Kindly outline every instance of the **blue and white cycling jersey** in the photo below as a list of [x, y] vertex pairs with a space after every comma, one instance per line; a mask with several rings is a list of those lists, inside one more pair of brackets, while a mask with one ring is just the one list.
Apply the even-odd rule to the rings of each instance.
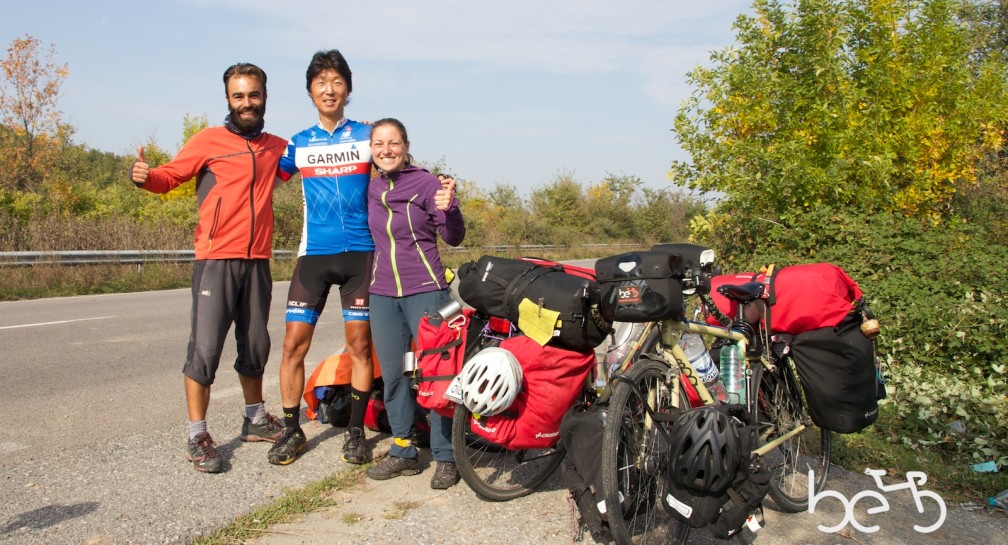
[[288, 174], [301, 173], [304, 198], [304, 222], [298, 255], [328, 255], [352, 251], [374, 251], [374, 245], [367, 220], [367, 191], [371, 168], [371, 156], [369, 142], [371, 127], [366, 124], [344, 119], [331, 134], [319, 124], [299, 132], [292, 137], [278, 167]]

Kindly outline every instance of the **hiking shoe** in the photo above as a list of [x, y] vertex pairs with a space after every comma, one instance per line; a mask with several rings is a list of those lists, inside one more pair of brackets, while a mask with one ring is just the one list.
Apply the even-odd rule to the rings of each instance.
[[298, 427], [284, 427], [280, 437], [269, 450], [267, 457], [269, 463], [276, 465], [287, 465], [293, 462], [301, 451], [306, 447], [306, 438], [302, 430]]
[[380, 462], [367, 469], [366, 473], [369, 478], [376, 480], [386, 480], [394, 477], [414, 475], [420, 472], [418, 461], [416, 458], [405, 458], [389, 455]]
[[186, 456], [187, 461], [192, 462], [196, 471], [211, 473], [218, 473], [222, 471], [222, 460], [216, 448], [216, 444], [207, 432], [202, 432], [189, 441], [187, 445]]
[[432, 489], [441, 490], [448, 489], [460, 480], [460, 475], [454, 462], [438, 461], [435, 472], [431, 480], [430, 485]]
[[368, 455], [364, 431], [362, 428], [352, 427], [348, 429], [347, 438], [343, 446], [342, 461], [353, 464], [364, 464], [368, 459]]
[[283, 427], [283, 425], [279, 418], [267, 413], [266, 420], [258, 424], [252, 423], [251, 419], [247, 417], [244, 418], [242, 429], [239, 439], [248, 442], [255, 442], [262, 441], [274, 443], [280, 438]]

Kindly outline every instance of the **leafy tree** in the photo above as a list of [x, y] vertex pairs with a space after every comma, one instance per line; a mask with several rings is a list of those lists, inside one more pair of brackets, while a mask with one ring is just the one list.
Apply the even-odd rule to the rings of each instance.
[[[640, 198], [635, 199], [633, 218], [635, 239], [644, 244], [651, 244], [661, 242], [681, 242], [690, 240], [690, 227], [692, 219], [700, 217], [706, 212], [706, 206], [700, 201], [692, 196], [666, 188], [657, 189], [644, 187]], [[695, 239], [698, 243], [711, 246], [711, 241], [704, 239]]]
[[729, 213], [740, 219], [759, 217], [788, 224], [795, 217], [824, 205], [896, 211], [937, 221], [947, 212], [955, 192], [976, 184], [978, 162], [986, 152], [1002, 148], [1008, 117], [1004, 106], [1008, 101], [1005, 64], [1001, 55], [976, 55], [976, 44], [957, 16], [957, 4], [949, 0], [800, 0], [789, 6], [778, 0], [755, 0], [753, 16], [739, 16], [735, 24], [738, 46], [712, 55], [714, 67], [697, 67], [688, 77], [697, 90], [676, 116], [675, 133], [692, 160], [673, 162], [671, 177], [675, 183], [708, 192], [721, 192], [725, 197], [710, 220], [716, 232], [723, 232]]
[[42, 57], [42, 41], [29, 35], [12, 40], [6, 56], [0, 63], [3, 79], [0, 89], [0, 165], [5, 173], [0, 182], [4, 187], [20, 190], [35, 190], [46, 172], [42, 167], [57, 155], [62, 144], [68, 141], [73, 129], [60, 122], [61, 114], [57, 106], [61, 86], [68, 73], [67, 65], [56, 65], [54, 61], [56, 50], [54, 45], [50, 46], [48, 54]]
[[974, 48], [979, 59], [991, 55], [995, 55], [1008, 50], [1008, 3], [1004, 0], [978, 0], [971, 2], [965, 2], [960, 12], [960, 17], [968, 26], [974, 37]]
[[634, 237], [634, 216], [631, 210], [631, 201], [636, 192], [642, 185], [642, 182], [638, 176], [608, 174], [600, 183], [587, 187], [586, 205], [589, 221], [589, 232], [593, 235], [606, 240], [628, 240]]
[[586, 208], [586, 201], [582, 188], [569, 171], [560, 171], [555, 174], [552, 183], [534, 190], [530, 197], [529, 203], [531, 215], [531, 223], [530, 227], [533, 239], [549, 244], [558, 244], [583, 243], [585, 239], [588, 216]]
[[501, 184], [497, 183], [489, 193], [488, 198], [493, 205], [500, 208], [505, 209], [519, 208], [523, 206], [523, 202], [520, 194], [515, 186], [508, 184]]

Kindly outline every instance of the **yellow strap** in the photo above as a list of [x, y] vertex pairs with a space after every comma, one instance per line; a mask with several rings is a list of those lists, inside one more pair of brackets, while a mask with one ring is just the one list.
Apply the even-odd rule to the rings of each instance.
[[403, 438], [395, 437], [393, 441], [395, 445], [404, 448], [408, 448], [412, 446], [412, 440]]

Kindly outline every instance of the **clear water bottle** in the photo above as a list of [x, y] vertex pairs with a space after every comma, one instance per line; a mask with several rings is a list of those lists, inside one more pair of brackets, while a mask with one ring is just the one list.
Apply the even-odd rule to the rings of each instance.
[[728, 393], [728, 402], [734, 404], [746, 404], [746, 394], [744, 374], [743, 356], [741, 346], [733, 343], [723, 346], [720, 351], [720, 375], [723, 382]]
[[609, 376], [614, 375], [620, 368], [629, 355], [630, 351], [635, 345], [641, 334], [645, 324], [643, 323], [619, 322], [613, 322], [612, 342], [607, 346], [605, 356], [605, 363]]
[[1005, 489], [996, 495], [988, 498], [988, 504], [992, 507], [1007, 511], [1008, 511], [1008, 489]]
[[607, 383], [608, 379], [608, 375], [606, 369], [604, 356], [597, 353], [596, 358], [593, 386], [597, 393], [601, 394]]
[[726, 402], [728, 398], [726, 389], [718, 370], [713, 361], [701, 336], [695, 333], [684, 332], [681, 336], [679, 343], [695, 370], [713, 398], [721, 402]]

